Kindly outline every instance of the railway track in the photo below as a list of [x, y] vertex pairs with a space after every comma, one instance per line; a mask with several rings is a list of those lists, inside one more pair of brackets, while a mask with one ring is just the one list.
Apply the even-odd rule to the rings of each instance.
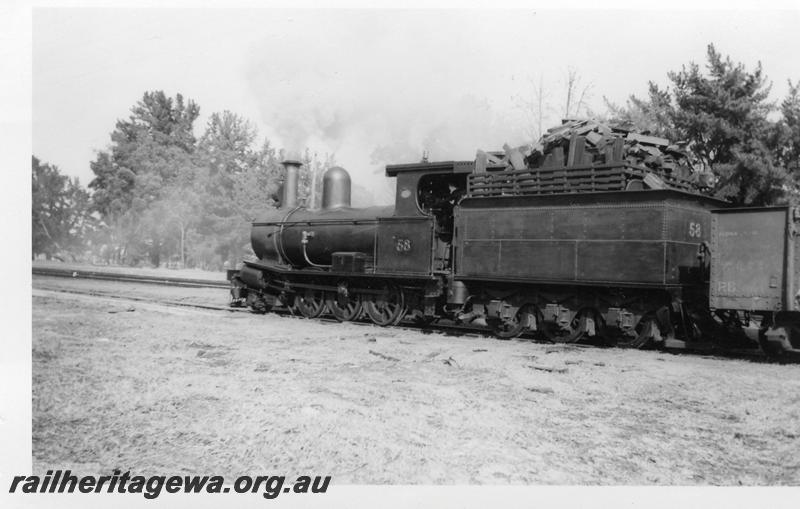
[[250, 310], [243, 308], [235, 308], [227, 306], [221, 306], [165, 299], [159, 299], [148, 297], [139, 297], [128, 295], [120, 295], [115, 293], [98, 291], [44, 287], [43, 286], [42, 290], [53, 292], [102, 298], [114, 299], [165, 305], [170, 306], [229, 312], [247, 312]]
[[[31, 270], [33, 275], [71, 279], [86, 279], [125, 283], [150, 284], [172, 287], [215, 288], [229, 290], [230, 284], [226, 281], [198, 279], [176, 278], [116, 273], [100, 271], [35, 267]], [[50, 287], [42, 289], [63, 293], [160, 304], [171, 306], [194, 308], [227, 312], [251, 312], [249, 308], [224, 306], [149, 297], [140, 297], [96, 290], [55, 288]], [[434, 325], [420, 325], [409, 322], [398, 325], [396, 328], [419, 331], [442, 332], [453, 335], [468, 335], [492, 337], [491, 332], [478, 327], [438, 322]], [[304, 317], [288, 308], [275, 308], [271, 313], [286, 316]], [[355, 325], [371, 327], [375, 325], [366, 320], [347, 322]], [[340, 323], [333, 318], [321, 317], [316, 320], [327, 323]]]
[[[99, 280], [125, 283], [158, 285], [172, 287], [229, 289], [229, 283], [225, 281], [127, 274], [88, 270], [78, 270], [35, 267], [31, 270], [33, 275], [62, 278]], [[97, 290], [53, 288], [44, 289], [63, 293], [158, 304], [169, 306], [217, 311], [229, 313], [250, 313], [250, 308], [226, 306], [159, 298], [152, 296], [141, 297]], [[397, 325], [396, 328], [426, 333], [437, 332], [455, 336], [494, 337], [490, 330], [472, 325], [456, 324], [445, 320], [441, 320], [432, 324], [422, 325], [407, 321]], [[700, 350], [680, 350], [681, 352], [762, 361], [768, 358], [759, 350], [753, 350], [708, 348]], [[304, 318], [289, 308], [276, 308], [269, 313]], [[373, 323], [367, 320], [347, 321], [356, 326], [375, 327]], [[548, 343], [526, 333], [520, 339], [536, 342]], [[568, 344], [561, 347], [584, 347], [589, 348], [599, 346], [590, 344]], [[340, 323], [333, 318], [321, 317], [315, 320], [327, 323]]]
[[[95, 290], [68, 289], [51, 287], [42, 287], [46, 291], [77, 295], [148, 303], [179, 307], [218, 311], [230, 313], [251, 313], [250, 308], [213, 305], [148, 297], [139, 297]], [[427, 332], [440, 332], [451, 335], [482, 337], [494, 337], [490, 332], [479, 328], [454, 324], [440, 323], [424, 326], [411, 323], [403, 323], [394, 328]], [[287, 317], [305, 318], [287, 308], [277, 308], [269, 313]], [[346, 322], [357, 326], [376, 327], [372, 323], [366, 320]], [[320, 317], [314, 320], [324, 323], [338, 324], [339, 322], [333, 318], [325, 317]], [[109, 281], [122, 282], [141, 282], [124, 279], [101, 278]]]
[[228, 289], [230, 285], [228, 281], [182, 278], [145, 275], [127, 274], [89, 270], [77, 270], [46, 267], [32, 267], [32, 274], [34, 275], [69, 278], [76, 279], [90, 279], [111, 281], [118, 282], [127, 282], [147, 284], [154, 284], [178, 287], [213, 288], [217, 288]]

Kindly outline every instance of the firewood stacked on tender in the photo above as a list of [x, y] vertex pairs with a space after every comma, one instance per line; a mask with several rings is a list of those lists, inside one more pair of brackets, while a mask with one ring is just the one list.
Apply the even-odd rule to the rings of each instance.
[[485, 153], [479, 150], [477, 156], [477, 172], [504, 168], [516, 170], [539, 170], [546, 171], [564, 169], [582, 170], [588, 168], [604, 168], [612, 166], [624, 166], [637, 169], [640, 177], [648, 188], [676, 187], [685, 189], [704, 190], [712, 186], [712, 176], [698, 169], [684, 142], [672, 143], [664, 138], [653, 136], [646, 132], [639, 132], [629, 124], [617, 123], [605, 123], [594, 120], [564, 120], [562, 125], [548, 129], [536, 145], [513, 148], [505, 144], [502, 152]]
[[527, 155], [527, 162], [530, 167], [543, 166], [582, 166], [594, 164], [608, 164], [621, 161], [634, 165], [688, 175], [692, 173], [693, 164], [684, 143], [671, 144], [669, 140], [636, 131], [632, 126], [618, 123], [607, 124], [592, 120], [568, 120], [560, 126], [549, 129], [542, 138], [539, 145], [532, 148]]

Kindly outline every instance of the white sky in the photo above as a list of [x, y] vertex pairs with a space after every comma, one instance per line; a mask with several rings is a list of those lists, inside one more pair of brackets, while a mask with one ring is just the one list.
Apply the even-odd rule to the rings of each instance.
[[[89, 164], [98, 150], [107, 148], [116, 120], [125, 117], [144, 91], [160, 89], [194, 99], [202, 108], [196, 131], [200, 134], [210, 113], [228, 109], [252, 120], [275, 145], [295, 150], [307, 146], [320, 153], [336, 153], [337, 161], [353, 174], [355, 182], [380, 188], [384, 163], [417, 161], [425, 148], [433, 159], [472, 159], [477, 148], [496, 150], [504, 143], [522, 144], [530, 128], [520, 103], [530, 98], [531, 83], [541, 76], [548, 95], [560, 109], [567, 68], [576, 68], [584, 82], [592, 85], [589, 103], [596, 110], [603, 110], [603, 96], [620, 103], [631, 93], [643, 95], [649, 79], [666, 85], [666, 73], [690, 61], [705, 62], [706, 44], [713, 42], [719, 51], [752, 68], [759, 59], [772, 82], [774, 99], [785, 96], [787, 79], [800, 80], [800, 11], [737, 11], [441, 10], [68, 9], [34, 9], [33, 22], [33, 154], [88, 184], [92, 177]], [[553, 110], [545, 127], [557, 124], [560, 114]]]

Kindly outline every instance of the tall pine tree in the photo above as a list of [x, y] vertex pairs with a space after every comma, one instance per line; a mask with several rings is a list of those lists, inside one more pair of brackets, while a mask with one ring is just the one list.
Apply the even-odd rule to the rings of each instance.
[[610, 106], [612, 115], [618, 118], [632, 121], [639, 127], [676, 141], [688, 141], [690, 150], [698, 162], [718, 176], [714, 194], [738, 205], [765, 205], [785, 201], [796, 185], [791, 175], [793, 170], [791, 149], [787, 149], [787, 139], [791, 139], [792, 125], [797, 125], [797, 89], [785, 101], [782, 110], [784, 119], [777, 124], [767, 117], [776, 108], [768, 99], [771, 87], [759, 64], [752, 70], [721, 55], [713, 45], [708, 45], [705, 71], [695, 63], [686, 64], [680, 71], [667, 73], [671, 84], [665, 90], [650, 82], [647, 100], [631, 97], [625, 107]]
[[196, 164], [194, 154], [196, 141], [193, 132], [193, 124], [199, 114], [199, 107], [190, 99], [187, 103], [179, 93], [173, 100], [162, 91], [145, 93], [133, 108], [129, 119], [118, 121], [111, 135], [112, 143], [108, 151], [102, 151], [90, 165], [95, 177], [89, 185], [94, 191], [92, 198], [94, 209], [100, 213], [109, 233], [107, 241], [110, 245], [108, 250], [118, 262], [134, 263], [146, 256], [153, 265], [159, 265], [168, 239], [164, 226], [156, 215], [146, 213], [162, 196], [164, 191], [196, 171]]

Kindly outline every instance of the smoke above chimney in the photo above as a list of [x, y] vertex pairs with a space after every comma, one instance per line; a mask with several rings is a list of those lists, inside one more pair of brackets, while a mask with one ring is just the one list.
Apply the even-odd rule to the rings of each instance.
[[[393, 11], [390, 23], [382, 12], [311, 13], [293, 19], [293, 31], [267, 34], [245, 61], [250, 90], [257, 99], [263, 133], [279, 147], [334, 155], [336, 162], [346, 167], [353, 181], [353, 203], [366, 191], [386, 205], [394, 200], [391, 180], [384, 177], [384, 164], [417, 161], [426, 149], [432, 161], [472, 159], [477, 149], [498, 150], [504, 142], [516, 147], [526, 142], [526, 118], [511, 98], [527, 86], [526, 80], [507, 80], [507, 75], [518, 70], [514, 66], [502, 68], [502, 79], [485, 69], [495, 69], [498, 57], [517, 66], [518, 62], [487, 47], [461, 31], [462, 22], [477, 23], [483, 36], [494, 37], [493, 29], [483, 26], [480, 16], [464, 13], [433, 16], [425, 12]], [[442, 25], [452, 29], [456, 37], [441, 37]], [[360, 58], [341, 58], [356, 53]]]

